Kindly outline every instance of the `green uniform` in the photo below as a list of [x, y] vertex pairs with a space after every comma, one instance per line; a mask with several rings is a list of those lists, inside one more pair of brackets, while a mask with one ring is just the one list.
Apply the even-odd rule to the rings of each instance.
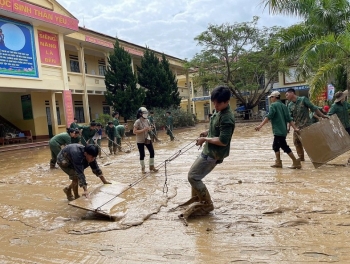
[[78, 144], [80, 142], [81, 138], [80, 136], [79, 136], [75, 138], [71, 138], [71, 143], [75, 143]]
[[216, 160], [222, 161], [225, 157], [229, 156], [231, 138], [235, 128], [235, 120], [234, 115], [229, 105], [228, 107], [223, 110], [219, 112], [215, 112], [212, 116], [210, 120], [210, 125], [208, 133], [209, 138], [219, 137], [220, 141], [227, 146], [220, 146], [208, 143], [206, 143], [203, 149], [203, 154], [204, 154]]
[[318, 107], [312, 104], [309, 100], [309, 99], [303, 96], [298, 96], [296, 102], [292, 101], [288, 103], [288, 108], [290, 112], [290, 114], [297, 127], [301, 129], [306, 127], [312, 124], [309, 111], [310, 109], [312, 112], [317, 111]]
[[171, 140], [174, 140], [173, 131], [172, 133], [173, 129], [173, 118], [170, 114], [167, 118], [166, 122], [167, 130], [167, 135], [169, 135]]
[[79, 125], [77, 123], [73, 122], [70, 124], [70, 128], [77, 129], [79, 129]]
[[114, 118], [113, 119], [113, 123], [115, 127], [119, 125], [120, 125], [120, 123], [118, 119]]
[[79, 130], [80, 129], [82, 130], [81, 135], [81, 142], [85, 147], [88, 144], [94, 144], [91, 141], [94, 136], [96, 132], [96, 130], [94, 129], [90, 129], [90, 126], [79, 126]]
[[109, 140], [108, 141], [108, 147], [112, 147], [114, 145], [113, 143], [115, 139], [116, 135], [116, 131], [114, 126], [110, 127], [108, 126], [110, 125], [107, 126], [105, 131], [107, 136]]
[[124, 125], [119, 125], [115, 127], [115, 134], [117, 141], [118, 147], [120, 150], [121, 146], [121, 140], [123, 136], [124, 138], [125, 133], [125, 129]]
[[[309, 100], [309, 99], [303, 96], [298, 96], [296, 102], [292, 101], [288, 103], [288, 108], [290, 112], [290, 114], [296, 126], [300, 129], [304, 128], [312, 124], [309, 111], [314, 112], [317, 110], [317, 106], [313, 105]], [[293, 142], [296, 148], [297, 153], [301, 161], [305, 160], [304, 159], [304, 152], [302, 144], [297, 134], [294, 130], [293, 135]]]
[[50, 165], [55, 166], [55, 165], [57, 161], [57, 156], [58, 154], [61, 150], [61, 146], [71, 144], [71, 137], [67, 132], [63, 132], [51, 138], [49, 142], [50, 152], [51, 150], [51, 156]]
[[341, 102], [333, 103], [328, 113], [328, 115], [331, 115], [336, 114], [341, 122], [343, 124], [344, 128], [349, 128], [350, 126], [348, 109], [350, 109], [350, 105], [348, 102], [344, 101], [345, 102]]
[[271, 104], [270, 107], [268, 115], [266, 116], [271, 122], [272, 126], [273, 134], [277, 136], [281, 136], [286, 137], [287, 135], [287, 123], [290, 123], [292, 120], [288, 108], [279, 100], [277, 100], [277, 101]]
[[151, 138], [152, 142], [154, 142], [156, 138], [157, 132], [154, 120], [154, 117], [150, 115], [148, 117], [149, 124], [152, 126], [152, 131], [150, 133]]

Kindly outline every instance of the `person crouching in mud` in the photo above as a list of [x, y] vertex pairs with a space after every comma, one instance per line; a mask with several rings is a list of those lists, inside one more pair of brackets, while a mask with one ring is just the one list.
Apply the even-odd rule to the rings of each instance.
[[193, 203], [183, 214], [179, 215], [180, 218], [187, 219], [192, 214], [205, 214], [215, 209], [206, 185], [201, 180], [208, 174], [229, 155], [231, 139], [235, 128], [235, 122], [234, 115], [229, 105], [229, 101], [231, 97], [231, 91], [227, 88], [222, 86], [218, 86], [211, 92], [211, 101], [213, 102], [215, 110], [210, 120], [210, 125], [209, 130], [200, 134], [196, 144], [201, 146], [205, 143], [204, 147], [202, 152], [192, 165], [188, 173], [188, 180], [191, 185], [192, 189], [191, 199], [182, 205], [187, 205]]
[[[86, 179], [84, 172], [85, 169], [90, 166], [94, 174], [99, 177], [104, 184], [111, 184], [104, 178], [103, 174], [96, 161], [96, 158], [98, 154], [98, 147], [94, 145], [89, 145], [83, 146], [79, 144], [70, 144], [63, 148], [59, 153], [57, 157], [57, 163], [62, 170], [67, 174], [72, 182], [69, 186], [64, 188], [63, 190], [66, 195], [68, 200], [71, 201], [80, 197], [78, 190], [78, 185], [83, 188], [84, 192], [83, 195], [88, 197], [88, 191]], [[72, 191], [73, 189], [74, 197]]]

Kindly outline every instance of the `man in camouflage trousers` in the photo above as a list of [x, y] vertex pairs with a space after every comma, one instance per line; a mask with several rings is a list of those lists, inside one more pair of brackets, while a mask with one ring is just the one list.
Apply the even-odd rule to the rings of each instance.
[[[302, 129], [312, 124], [312, 120], [311, 120], [309, 111], [314, 112], [319, 116], [323, 118], [329, 118], [319, 110], [317, 106], [313, 105], [307, 97], [303, 96], [296, 96], [294, 88], [289, 88], [286, 93], [286, 98], [289, 102], [287, 106], [291, 116], [295, 124], [298, 129]], [[304, 154], [304, 150], [301, 142], [296, 131], [294, 131], [293, 136], [293, 142], [295, 146], [298, 155], [301, 162], [305, 160]]]

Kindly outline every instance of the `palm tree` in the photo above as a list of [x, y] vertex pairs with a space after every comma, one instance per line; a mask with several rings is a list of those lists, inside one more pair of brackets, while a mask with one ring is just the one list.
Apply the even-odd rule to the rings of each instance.
[[311, 97], [316, 97], [324, 88], [326, 83], [332, 80], [341, 71], [345, 69], [344, 74], [350, 77], [348, 73], [348, 59], [350, 54], [348, 22], [350, 15], [350, 8], [348, 0], [268, 0], [264, 0], [265, 7], [269, 7], [270, 12], [275, 14], [280, 13], [288, 15], [295, 15], [301, 17], [304, 21], [287, 29], [282, 36], [282, 41], [277, 50], [281, 55], [293, 56], [297, 58], [297, 62], [300, 75], [310, 83], [311, 93]]

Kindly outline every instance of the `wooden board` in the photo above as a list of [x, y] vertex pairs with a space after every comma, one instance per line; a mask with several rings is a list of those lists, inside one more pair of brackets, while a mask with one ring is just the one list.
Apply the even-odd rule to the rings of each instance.
[[94, 189], [90, 194], [88, 198], [82, 196], [79, 198], [70, 202], [69, 201], [69, 205], [82, 209], [98, 213], [104, 215], [108, 216], [113, 217], [111, 210], [115, 206], [120, 203], [126, 200], [117, 196], [129, 187], [127, 185], [115, 182], [111, 184], [104, 184], [100, 185]]
[[317, 168], [331, 160], [346, 152], [350, 150], [350, 137], [339, 119], [336, 115], [332, 115], [329, 119], [324, 119], [301, 130], [299, 134], [300, 139], [306, 152], [310, 158], [315, 168]]

